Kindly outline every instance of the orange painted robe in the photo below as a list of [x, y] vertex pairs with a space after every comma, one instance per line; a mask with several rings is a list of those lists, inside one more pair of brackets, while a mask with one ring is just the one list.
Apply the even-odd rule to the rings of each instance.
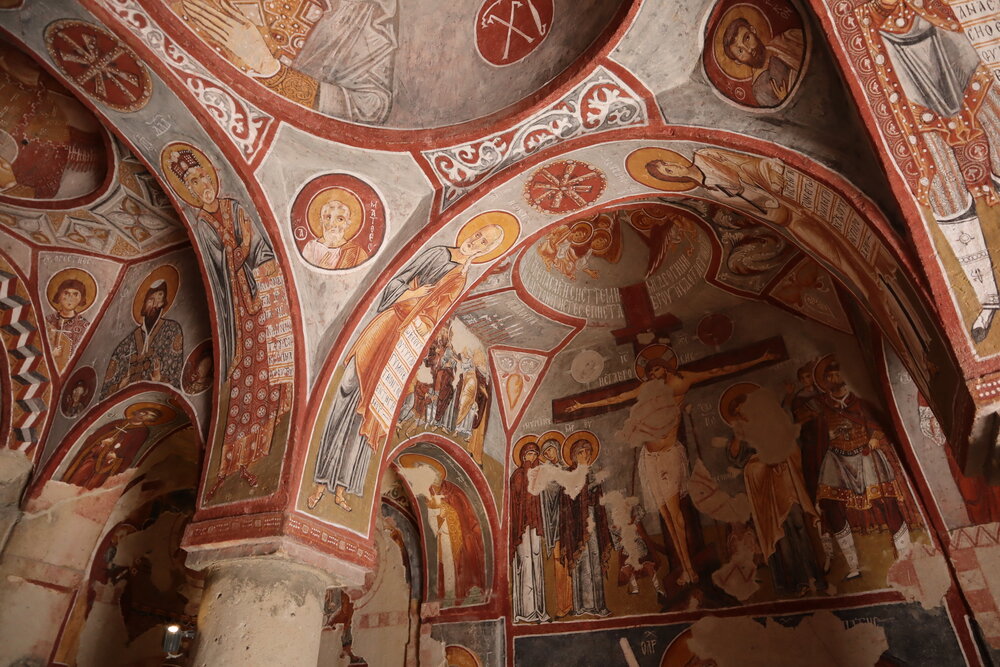
[[[357, 410], [362, 419], [360, 434], [366, 438], [369, 445], [374, 451], [387, 435], [386, 427], [369, 408], [381, 378], [407, 328], [413, 325], [422, 333], [421, 348], [441, 319], [462, 292], [466, 283], [466, 275], [462, 265], [450, 261], [450, 248], [438, 247], [430, 251], [444, 250], [449, 254], [448, 262], [452, 265], [441, 279], [436, 282], [428, 293], [418, 299], [398, 300], [386, 305], [384, 309], [362, 332], [349, 355], [355, 361], [361, 393], [361, 400]], [[408, 289], [428, 284], [416, 276], [405, 283]], [[388, 410], [393, 411], [396, 405], [388, 405]], [[399, 275], [404, 275], [412, 264]], [[407, 374], [413, 367], [405, 369]]]

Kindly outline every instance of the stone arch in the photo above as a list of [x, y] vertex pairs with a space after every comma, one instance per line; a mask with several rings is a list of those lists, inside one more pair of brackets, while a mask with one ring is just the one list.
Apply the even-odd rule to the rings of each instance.
[[[907, 359], [914, 376], [923, 384], [953, 443], [967, 443], [972, 411], [971, 399], [948, 342], [935, 316], [922, 275], [883, 215], [869, 199], [834, 172], [797, 152], [745, 136], [690, 128], [672, 128], [666, 133], [657, 129], [621, 131], [606, 141], [589, 145], [571, 142], [485, 182], [455, 211], [434, 221], [406, 246], [387, 267], [344, 327], [319, 377], [318, 385], [330, 388], [313, 401], [308, 421], [316, 420], [306, 470], [316, 454], [337, 385], [358, 336], [376, 313], [377, 299], [395, 275], [423, 251], [436, 246], [454, 247], [457, 229], [489, 211], [502, 209], [519, 220], [518, 246], [559, 220], [630, 202], [670, 200], [681, 197], [713, 203], [772, 228], [829, 269], [862, 304], [889, 340]], [[736, 163], [728, 166], [732, 186], [775, 203], [764, 211], [752, 201], [725, 193], [725, 189], [690, 185], [680, 188], [655, 187], [640, 173], [641, 181], [629, 175], [629, 158], [641, 149], [652, 149], [689, 165], [696, 150], [706, 150]], [[524, 176], [569, 160], [597, 171], [605, 187], [573, 212], [547, 212], [524, 205]], [[369, 522], [325, 511], [317, 517], [367, 536]], [[489, 271], [475, 266], [462, 278], [461, 295], [472, 292]], [[937, 374], [931, 391], [927, 368], [906, 349], [915, 345], [935, 364]], [[454, 296], [431, 323], [436, 327], [448, 317], [462, 296]], [[305, 478], [300, 488], [299, 509], [309, 512], [305, 499], [313, 485]], [[400, 339], [387, 334], [364, 344], [395, 345]], [[428, 332], [415, 347], [414, 358], [419, 359], [434, 332]], [[416, 365], [403, 370], [401, 383], [408, 382]], [[387, 424], [395, 418], [398, 403], [387, 409]], [[369, 477], [380, 467], [377, 462], [368, 472]], [[506, 260], [490, 259], [493, 266]], [[376, 456], [381, 449], [381, 442], [374, 447]]]
[[[400, 444], [391, 455], [387, 465], [393, 467], [409, 497], [411, 506], [417, 509], [418, 528], [423, 548], [421, 561], [423, 565], [421, 598], [423, 602], [438, 602], [442, 608], [488, 605], [496, 606], [500, 567], [492, 557], [499, 534], [497, 514], [488, 485], [480, 470], [468, 462], [459, 447], [445, 438], [431, 434], [423, 434]], [[457, 520], [464, 538], [461, 544], [446, 542], [445, 532], [432, 525], [439, 514], [448, 525]], [[436, 480], [424, 473], [432, 467], [446, 475]], [[480, 551], [473, 551], [478, 543]]]
[[[182, 395], [168, 386], [149, 383], [138, 383], [96, 405], [85, 414], [63, 440], [59, 447], [49, 458], [44, 467], [37, 472], [25, 494], [26, 499], [36, 498], [41, 493], [47, 482], [61, 472], [65, 476], [67, 466], [74, 457], [79, 455], [85, 436], [109, 417], [119, 413], [119, 421], [124, 417], [129, 405], [137, 403], [162, 402], [165, 408], [173, 412], [174, 417], [163, 424], [168, 428], [151, 434], [135, 452], [131, 460], [114, 474], [139, 465], [159, 443], [181, 429], [189, 428], [198, 423], [193, 409]], [[204, 440], [196, 431], [200, 451], [204, 454]]]

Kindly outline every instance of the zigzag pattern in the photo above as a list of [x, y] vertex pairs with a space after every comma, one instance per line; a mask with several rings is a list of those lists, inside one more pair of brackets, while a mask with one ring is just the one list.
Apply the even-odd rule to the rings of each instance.
[[11, 377], [11, 386], [14, 402], [12, 408], [12, 430], [8, 447], [30, 453], [39, 440], [40, 432], [48, 406], [50, 387], [48, 364], [42, 351], [41, 334], [37, 325], [38, 321], [26, 289], [10, 265], [0, 259], [0, 335], [8, 354]]
[[951, 532], [950, 536], [952, 549], [957, 549], [990, 546], [994, 546], [1000, 543], [1000, 523], [993, 523], [960, 528]]

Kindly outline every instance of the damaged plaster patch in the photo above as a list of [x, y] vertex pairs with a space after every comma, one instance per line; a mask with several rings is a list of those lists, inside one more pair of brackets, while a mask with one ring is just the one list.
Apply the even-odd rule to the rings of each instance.
[[788, 627], [770, 618], [762, 623], [748, 617], [727, 618], [703, 617], [692, 626], [692, 637], [687, 644], [695, 654], [705, 660], [713, 660], [721, 667], [773, 667], [777, 665], [807, 665], [811, 667], [874, 666], [889, 646], [884, 629], [874, 624], [865, 622], [846, 627], [843, 621], [830, 612], [822, 611], [806, 617], [795, 627]]
[[906, 557], [895, 562], [887, 571], [887, 583], [905, 596], [908, 601], [920, 603], [924, 609], [930, 610], [943, 604], [943, 598], [951, 586], [951, 577], [942, 555], [931, 544], [915, 543]]

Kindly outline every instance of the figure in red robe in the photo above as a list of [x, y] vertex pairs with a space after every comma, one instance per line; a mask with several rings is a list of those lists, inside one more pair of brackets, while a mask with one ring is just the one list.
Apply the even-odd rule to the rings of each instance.
[[449, 602], [453, 600], [456, 606], [472, 601], [470, 597], [482, 596], [485, 589], [485, 548], [480, 526], [475, 511], [465, 494], [461, 489], [438, 474], [436, 483], [430, 487], [430, 495], [427, 500], [428, 514], [437, 543], [437, 593], [440, 599]]
[[136, 456], [150, 434], [149, 425], [163, 421], [164, 411], [148, 405], [137, 404], [142, 407], [131, 406], [126, 411], [126, 418], [112, 421], [99, 428], [87, 438], [83, 446], [74, 460], [67, 469], [62, 481], [89, 489], [100, 487], [109, 477], [117, 474], [132, 464]]

